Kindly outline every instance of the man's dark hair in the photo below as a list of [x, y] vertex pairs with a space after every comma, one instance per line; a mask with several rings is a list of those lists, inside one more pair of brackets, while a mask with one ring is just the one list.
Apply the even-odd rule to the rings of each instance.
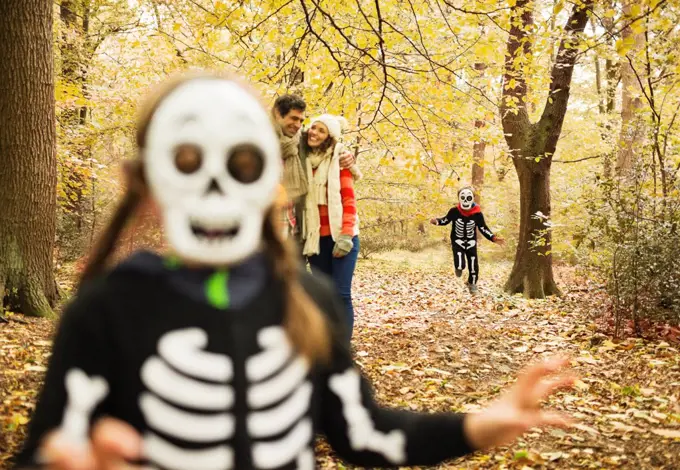
[[274, 104], [274, 109], [278, 112], [281, 117], [285, 117], [291, 110], [298, 110], [304, 112], [306, 109], [306, 104], [302, 97], [297, 95], [287, 94], [281, 96], [277, 98]]

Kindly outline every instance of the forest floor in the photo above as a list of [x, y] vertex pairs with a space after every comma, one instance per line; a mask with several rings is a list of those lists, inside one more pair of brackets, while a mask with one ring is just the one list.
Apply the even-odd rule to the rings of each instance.
[[[574, 389], [558, 393], [549, 404], [575, 417], [578, 423], [573, 429], [534, 431], [510, 446], [476, 454], [445, 464], [438, 468], [531, 469], [619, 468], [624, 469], [680, 469], [680, 345], [672, 340], [631, 338], [617, 342], [602, 332], [600, 319], [607, 308], [606, 295], [571, 268], [555, 269], [564, 297], [533, 302], [501, 293], [501, 287], [511, 265], [503, 262], [483, 262], [479, 294], [470, 297], [463, 280], [453, 276], [448, 252], [436, 249], [417, 254], [402, 252], [385, 254], [359, 264], [355, 281], [356, 326], [354, 340], [356, 359], [367, 376], [372, 380], [378, 400], [387, 405], [417, 410], [475, 411], [512, 384], [517, 371], [526, 364], [552, 354], [569, 354], [580, 379]], [[22, 439], [49, 353], [53, 321], [19, 317], [0, 328], [0, 470]], [[324, 442], [319, 442], [321, 468], [347, 468], [334, 459]]]

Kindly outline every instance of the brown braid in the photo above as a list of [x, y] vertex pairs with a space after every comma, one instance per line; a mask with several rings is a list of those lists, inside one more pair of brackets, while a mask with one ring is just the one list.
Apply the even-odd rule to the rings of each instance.
[[285, 302], [286, 307], [284, 325], [287, 334], [299, 353], [306, 357], [312, 363], [327, 363], [330, 359], [331, 350], [329, 326], [320, 310], [303, 288], [299, 280], [299, 263], [298, 256], [292, 243], [282, 239], [280, 231], [276, 230], [275, 216], [276, 212], [272, 207], [266, 217], [263, 232], [266, 250], [273, 262], [276, 275], [282, 281], [287, 294]]
[[128, 182], [125, 194], [118, 204], [111, 218], [95, 244], [91, 254], [79, 280], [79, 287], [86, 281], [91, 279], [102, 273], [106, 267], [107, 260], [114, 251], [121, 233], [138, 208], [145, 197], [146, 191], [146, 185], [144, 180], [142, 160], [126, 162], [125, 168], [126, 178]]

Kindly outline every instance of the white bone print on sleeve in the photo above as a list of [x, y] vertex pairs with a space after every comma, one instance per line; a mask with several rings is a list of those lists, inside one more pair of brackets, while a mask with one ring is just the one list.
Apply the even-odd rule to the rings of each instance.
[[395, 430], [385, 433], [376, 430], [368, 410], [361, 403], [361, 377], [355, 369], [349, 368], [344, 373], [332, 375], [329, 381], [329, 388], [340, 398], [343, 408], [343, 413], [348, 426], [348, 436], [351, 447], [357, 451], [367, 450], [379, 453], [392, 463], [398, 465], [406, 462], [406, 434], [400, 430]]
[[89, 440], [88, 435], [90, 417], [96, 407], [105, 397], [108, 392], [108, 385], [103, 377], [88, 377], [81, 369], [70, 369], [65, 376], [65, 382], [68, 398], [63, 420], [60, 429], [64, 437], [76, 445], [85, 446]]
[[[225, 445], [208, 445], [233, 437], [235, 424], [233, 415], [225, 412], [234, 405], [234, 391], [228, 384], [233, 378], [233, 368], [231, 360], [226, 356], [204, 351], [208, 341], [207, 333], [197, 327], [168, 332], [158, 341], [158, 356], [153, 356], [146, 360], [141, 371], [141, 378], [148, 391], [141, 394], [139, 401], [140, 407], [149, 428], [171, 437], [196, 444], [205, 444], [207, 448], [189, 450], [176, 446], [150, 430], [144, 435], [144, 452], [146, 457], [165, 468], [174, 469], [219, 470], [233, 468], [234, 462], [233, 450]], [[193, 413], [184, 409], [200, 410], [205, 413]]]
[[281, 434], [290, 429], [283, 437], [275, 441], [257, 442], [253, 445], [253, 463], [258, 468], [277, 468], [295, 460], [299, 469], [314, 469], [314, 455], [310, 445], [314, 434], [311, 419], [305, 416], [309, 411], [312, 394], [312, 385], [307, 379], [309, 364], [303, 357], [295, 354], [284, 330], [279, 326], [262, 329], [258, 335], [258, 343], [263, 351], [249, 358], [246, 363], [246, 374], [249, 382], [254, 384], [249, 387], [247, 398], [249, 407], [255, 410], [248, 417], [247, 427], [249, 435], [255, 439], [269, 438]]

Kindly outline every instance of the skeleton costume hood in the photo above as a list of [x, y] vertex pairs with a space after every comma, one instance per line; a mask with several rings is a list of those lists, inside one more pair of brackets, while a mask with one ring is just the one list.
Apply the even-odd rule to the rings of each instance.
[[[161, 102], [150, 123], [144, 157], [147, 181], [162, 210], [168, 238], [179, 257], [163, 257], [150, 253], [137, 253], [113, 270], [85, 283], [63, 313], [53, 346], [53, 352], [24, 447], [15, 463], [18, 468], [37, 468], [43, 462], [38, 448], [46, 433], [58, 429], [73, 443], [86, 445], [91, 424], [104, 415], [130, 423], [143, 438], [143, 464], [156, 469], [191, 470], [315, 468], [314, 433], [323, 433], [332, 447], [344, 459], [360, 466], [396, 466], [431, 465], [473, 451], [463, 435], [464, 414], [419, 414], [380, 408], [373, 399], [370, 386], [355, 366], [342, 334], [333, 334], [330, 361], [314, 365], [298, 353], [284, 330], [285, 283], [275, 275], [271, 260], [261, 252], [263, 217], [274, 198], [281, 168], [277, 139], [260, 104], [237, 85], [225, 79], [191, 80], [176, 88]], [[342, 327], [343, 306], [330, 282], [301, 272], [300, 283], [334, 331]], [[230, 163], [245, 147], [253, 158], [249, 172], [236, 172]], [[183, 261], [203, 261], [204, 268], [191, 267]]]

